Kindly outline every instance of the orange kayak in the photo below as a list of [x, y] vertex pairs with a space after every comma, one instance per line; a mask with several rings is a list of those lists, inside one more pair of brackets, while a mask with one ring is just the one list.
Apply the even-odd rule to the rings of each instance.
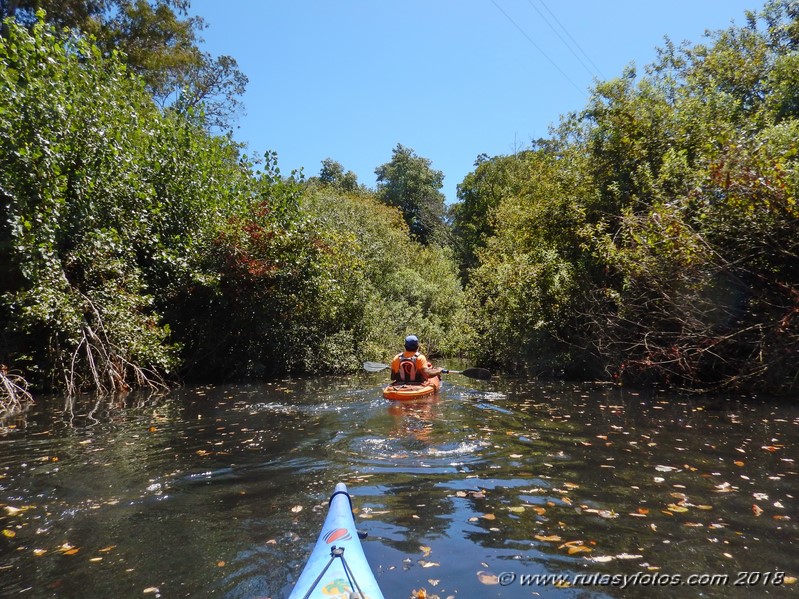
[[383, 391], [384, 398], [396, 401], [407, 401], [425, 398], [438, 393], [441, 385], [441, 381], [440, 377], [436, 376], [420, 384], [393, 384], [386, 387]]

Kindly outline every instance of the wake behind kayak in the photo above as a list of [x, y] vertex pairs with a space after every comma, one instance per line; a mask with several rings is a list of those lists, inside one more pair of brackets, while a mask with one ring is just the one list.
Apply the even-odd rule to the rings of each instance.
[[328, 513], [317, 541], [296, 584], [288, 599], [384, 599], [364, 554], [353, 519], [351, 498], [344, 483], [338, 483], [330, 499]]

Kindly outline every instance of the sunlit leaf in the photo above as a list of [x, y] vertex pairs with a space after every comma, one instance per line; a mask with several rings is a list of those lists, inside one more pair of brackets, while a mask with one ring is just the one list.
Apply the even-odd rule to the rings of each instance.
[[33, 552], [34, 556], [41, 556], [47, 553], [47, 550], [45, 549], [34, 549]]
[[573, 546], [568, 548], [568, 554], [571, 555], [578, 553], [585, 552], [590, 552], [593, 550], [589, 547], [587, 547], [583, 545], [578, 545], [580, 546]]
[[490, 520], [495, 520], [496, 518], [496, 516], [492, 513], [488, 513], [490, 514], [484, 514], [481, 516], [483, 519]]
[[435, 567], [441, 566], [440, 565], [440, 563], [431, 561], [422, 560], [418, 560], [418, 564], [424, 568]]
[[537, 540], [545, 542], [559, 542], [563, 539], [560, 536], [556, 535], [551, 535], [547, 536], [541, 535], [536, 535], [533, 537]]
[[733, 462], [735, 463], [734, 464], [739, 467], [743, 467], [745, 464], [743, 461], [737, 460]]
[[681, 513], [689, 511], [686, 507], [674, 504], [669, 504], [667, 508], [669, 511], [674, 512]]
[[539, 516], [540, 516], [546, 513], [546, 509], [544, 507], [536, 506], [532, 508]]
[[432, 551], [432, 548], [424, 545], [419, 547], [422, 552], [424, 557], [428, 557]]
[[160, 589], [157, 587], [146, 587], [142, 592], [146, 594], [159, 593]]
[[657, 465], [656, 467], [655, 465], [655, 470], [659, 472], [672, 472], [677, 470], [677, 468], [669, 466], [661, 465]]
[[514, 513], [523, 513], [526, 509], [522, 506], [514, 506], [506, 508], [510, 511]]
[[755, 516], [758, 517], [765, 511], [756, 504], [752, 504], [752, 510]]
[[3, 535], [8, 538], [13, 538], [16, 536], [16, 532], [13, 531], [8, 529], [4, 529], [2, 532]]
[[495, 585], [499, 584], [499, 580], [498, 576], [492, 573], [484, 571], [478, 571], [477, 574], [478, 581], [486, 585]]
[[788, 585], [796, 584], [797, 580], [797, 578], [793, 576], [785, 576], [783, 580], [784, 585], [785, 584], [790, 584]]
[[303, 510], [303, 506], [301, 505], [296, 505], [291, 508], [291, 512], [294, 513], [298, 513], [302, 511]]

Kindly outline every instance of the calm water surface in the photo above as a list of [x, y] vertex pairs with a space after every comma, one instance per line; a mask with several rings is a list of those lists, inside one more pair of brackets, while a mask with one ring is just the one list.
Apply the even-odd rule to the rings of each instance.
[[[129, 396], [122, 400], [39, 400], [25, 416], [0, 422], [0, 597], [162, 597], [285, 598], [299, 573], [324, 519], [327, 499], [336, 482], [345, 481], [352, 493], [358, 527], [369, 534], [363, 548], [388, 599], [408, 599], [415, 589], [444, 598], [601, 597], [706, 597], [795, 596], [799, 590], [799, 492], [799, 404], [776, 405], [750, 398], [726, 397], [712, 401], [587, 384], [546, 383], [501, 379], [481, 383], [450, 374], [438, 399], [413, 405], [392, 405], [381, 397], [382, 374], [179, 390], [166, 397]], [[670, 586], [693, 575], [728, 576], [726, 585]], [[532, 579], [537, 575], [562, 575], [572, 581], [566, 585]]]

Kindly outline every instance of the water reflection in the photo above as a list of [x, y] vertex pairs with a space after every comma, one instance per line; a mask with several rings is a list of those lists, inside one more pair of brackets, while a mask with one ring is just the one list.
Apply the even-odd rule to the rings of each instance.
[[[426, 588], [429, 595], [465, 597], [642, 597], [675, 595], [673, 586], [576, 584], [565, 588], [495, 584], [503, 571], [529, 577], [536, 575], [726, 574], [734, 581], [739, 572], [785, 572], [788, 583], [799, 574], [796, 444], [799, 408], [740, 398], [699, 399], [590, 385], [554, 384], [508, 380], [474, 383], [450, 376], [438, 398], [404, 404], [387, 403], [380, 395], [382, 378], [378, 376], [277, 381], [267, 384], [182, 389], [165, 397], [132, 395], [111, 400], [42, 400], [0, 432], [0, 595], [59, 596], [282, 597], [296, 578], [324, 517], [327, 495], [339, 479], [347, 482], [355, 498], [358, 525], [370, 534], [364, 548], [389, 598], [407, 599], [412, 589]], [[700, 587], [677, 595], [724, 597], [795, 591], [796, 583], [774, 587], [761, 574], [755, 584]]]

